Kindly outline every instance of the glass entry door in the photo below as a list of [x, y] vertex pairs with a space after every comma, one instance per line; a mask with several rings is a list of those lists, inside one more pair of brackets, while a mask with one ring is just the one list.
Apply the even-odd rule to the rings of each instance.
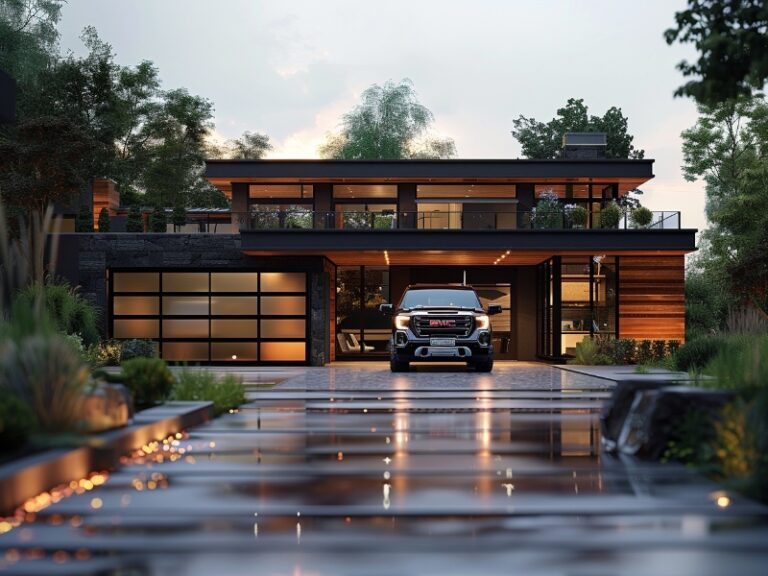
[[383, 356], [388, 354], [388, 345], [391, 333], [391, 317], [382, 314], [378, 309], [379, 304], [389, 302], [389, 267], [355, 266], [338, 266], [336, 274], [336, 350], [339, 357]]

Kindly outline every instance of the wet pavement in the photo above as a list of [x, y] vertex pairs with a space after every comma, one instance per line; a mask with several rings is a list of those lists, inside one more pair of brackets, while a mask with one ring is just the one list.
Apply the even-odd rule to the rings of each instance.
[[610, 381], [536, 364], [500, 363], [491, 374], [477, 374], [450, 367], [424, 367], [413, 373], [392, 375], [383, 363], [315, 369], [244, 371], [250, 404], [186, 434], [145, 448], [100, 486], [57, 502], [0, 537], [0, 572], [11, 574], [151, 574], [181, 576], [259, 574], [301, 576], [337, 575], [512, 574], [541, 575], [761, 574], [768, 563], [768, 511], [680, 467], [624, 460], [600, 454], [598, 413], [612, 386]]

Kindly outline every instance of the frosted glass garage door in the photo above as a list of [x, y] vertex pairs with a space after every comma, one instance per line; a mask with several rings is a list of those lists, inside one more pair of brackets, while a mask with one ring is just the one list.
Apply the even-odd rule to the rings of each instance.
[[112, 270], [110, 276], [110, 331], [114, 339], [146, 338], [158, 341], [160, 355], [169, 362], [258, 363], [306, 363], [309, 333], [308, 326], [307, 278], [305, 273], [289, 272], [173, 271], [134, 271]]

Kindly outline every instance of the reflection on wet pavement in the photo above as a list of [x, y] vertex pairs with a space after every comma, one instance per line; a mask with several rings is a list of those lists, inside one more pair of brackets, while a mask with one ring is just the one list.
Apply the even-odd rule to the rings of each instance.
[[680, 466], [643, 463], [600, 455], [598, 413], [612, 383], [535, 364], [502, 363], [489, 375], [429, 367], [412, 374], [392, 375], [379, 363], [287, 372], [263, 370], [247, 372], [249, 403], [235, 413], [147, 448], [133, 457], [103, 485], [53, 504], [0, 538], [0, 568], [10, 574], [314, 575], [455, 574], [718, 574], [761, 573], [768, 558], [764, 545], [768, 535], [766, 510], [690, 473]]

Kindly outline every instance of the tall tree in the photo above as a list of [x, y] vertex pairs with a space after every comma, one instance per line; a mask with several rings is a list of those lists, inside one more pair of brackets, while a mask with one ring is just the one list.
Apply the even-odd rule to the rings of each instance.
[[383, 86], [374, 84], [363, 92], [360, 103], [351, 111], [343, 116], [340, 132], [329, 135], [319, 151], [324, 158], [347, 159], [449, 158], [457, 155], [453, 139], [430, 136], [430, 128], [434, 122], [433, 114], [420, 102], [410, 80], [404, 79], [398, 84], [388, 80]]
[[16, 79], [23, 90], [35, 81], [39, 72], [47, 67], [56, 59], [58, 51], [58, 32], [56, 27], [61, 15], [62, 0], [0, 0], [0, 67]]
[[696, 62], [681, 61], [677, 67], [686, 78], [693, 78], [677, 89], [676, 96], [692, 96], [700, 103], [710, 105], [752, 93], [763, 88], [768, 77], [768, 4], [763, 0], [688, 0], [688, 8], [675, 14], [676, 27], [665, 31], [665, 39], [670, 45], [676, 42], [694, 44], [700, 56]]
[[644, 151], [635, 148], [633, 144], [634, 136], [628, 133], [628, 118], [624, 116], [620, 108], [614, 107], [609, 108], [602, 117], [589, 114], [583, 99], [570, 98], [564, 107], [557, 110], [557, 114], [553, 119], [546, 123], [521, 115], [514, 120], [512, 134], [521, 143], [523, 155], [528, 158], [541, 159], [553, 159], [559, 157], [562, 149], [562, 137], [567, 132], [605, 132], [607, 136], [606, 156], [613, 158], [644, 158]]
[[228, 157], [234, 159], [242, 159], [246, 160], [263, 158], [267, 153], [273, 149], [269, 136], [258, 132], [253, 132], [245, 131], [241, 137], [228, 141], [226, 146], [227, 150], [226, 152]]
[[768, 313], [768, 194], [768, 104], [762, 96], [740, 98], [712, 106], [700, 106], [700, 116], [695, 126], [683, 132], [684, 175], [690, 182], [703, 177], [706, 189], [706, 213], [710, 226], [703, 232], [706, 248], [696, 262], [697, 267], [707, 273], [712, 281], [722, 285], [739, 301], [752, 304]]

